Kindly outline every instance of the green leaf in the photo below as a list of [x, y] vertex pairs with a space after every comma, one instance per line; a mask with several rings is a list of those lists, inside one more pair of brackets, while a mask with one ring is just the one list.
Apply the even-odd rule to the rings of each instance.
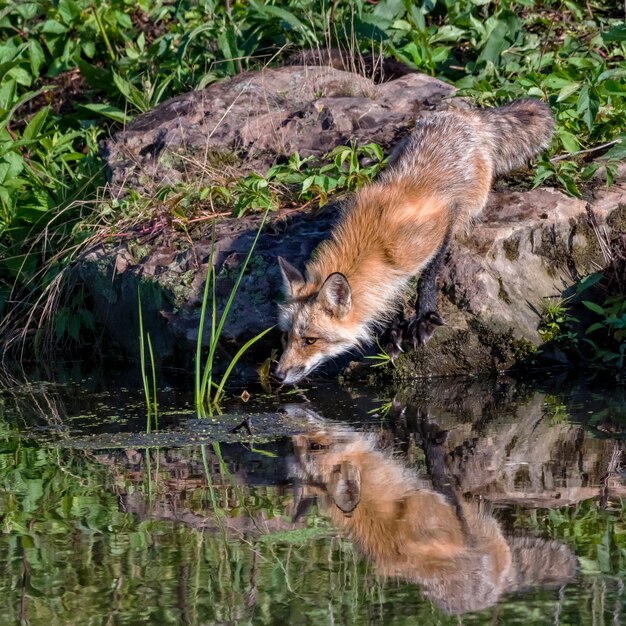
[[128, 124], [133, 118], [120, 109], [111, 105], [103, 103], [94, 103], [92, 104], [83, 104], [81, 107], [88, 110], [113, 120], [122, 124]]
[[587, 181], [591, 180], [596, 173], [601, 167], [601, 162], [592, 162], [583, 169], [580, 175], [583, 181]]
[[576, 20], [581, 21], [583, 18], [583, 14], [579, 6], [574, 2], [570, 0], [563, 0], [563, 4], [570, 10], [576, 19]]
[[233, 29], [230, 28], [223, 31], [217, 38], [217, 45], [224, 58], [229, 61], [227, 65], [230, 73], [234, 73], [235, 69], [235, 66], [232, 60], [238, 57], [239, 55], [237, 48], [237, 44], [236, 35]]
[[22, 85], [28, 87], [32, 84], [32, 77], [30, 73], [25, 69], [21, 67], [16, 66], [9, 70], [8, 74], [13, 77], [14, 77], [17, 82]]
[[39, 42], [35, 39], [31, 39], [28, 43], [28, 51], [32, 75], [35, 77], [39, 76], [40, 69], [45, 60], [45, 54]]
[[590, 310], [602, 316], [606, 315], [605, 314], [605, 310], [599, 305], [593, 302], [589, 301], [583, 301], [582, 304]]
[[[25, 20], [32, 20], [36, 16], [38, 8], [39, 3], [35, 2], [16, 2], [13, 7], [20, 16]], [[9, 9], [13, 8], [9, 4]]]
[[626, 97], [626, 85], [624, 82], [620, 82], [613, 80], [606, 80], [602, 86], [602, 91], [610, 95], [615, 95], [621, 97]]
[[576, 137], [571, 133], [563, 129], [559, 129], [558, 136], [562, 143], [565, 149], [569, 153], [573, 153], [579, 150], [580, 145]]
[[50, 107], [46, 106], [41, 108], [32, 118], [24, 130], [22, 135], [25, 140], [33, 140], [39, 136], [50, 111]]
[[577, 197], [581, 197], [580, 191], [573, 176], [569, 174], [565, 173], [557, 173], [557, 178], [565, 188], [570, 195]]
[[131, 83], [123, 78], [117, 73], [113, 71], [113, 79], [114, 83], [118, 90], [126, 99], [126, 100], [131, 101]]
[[596, 331], [597, 330], [604, 329], [605, 327], [603, 323], [594, 323], [586, 329], [585, 334], [589, 334]]
[[566, 99], [575, 92], [579, 90], [581, 83], [577, 82], [573, 82], [565, 85], [562, 87], [557, 98], [557, 103], [562, 101]]
[[622, 42], [626, 41], [626, 24], [622, 24], [613, 27], [606, 32], [602, 34], [602, 39], [606, 42]]
[[622, 159], [626, 159], [626, 134], [622, 134], [617, 138], [620, 142], [613, 146], [604, 154], [604, 158], [609, 159], [614, 159], [618, 160]]
[[433, 37], [430, 39], [430, 43], [451, 41], [452, 42], [458, 42], [466, 33], [466, 31], [451, 24], [447, 24], [437, 29]]
[[77, 6], [76, 3], [71, 0], [60, 0], [58, 6], [59, 15], [60, 15], [64, 23], [71, 26], [75, 19], [80, 16], [80, 11]]
[[95, 66], [81, 60], [79, 60], [77, 64], [81, 74], [89, 85], [94, 88], [99, 89], [106, 93], [115, 94], [115, 89], [111, 89], [112, 75], [111, 70]]
[[130, 82], [115, 72], [113, 72], [113, 80], [115, 85], [119, 91], [124, 97], [128, 103], [132, 105], [142, 112], [149, 108], [144, 100], [142, 92]]
[[42, 33], [61, 35], [66, 33], [67, 27], [61, 23], [55, 20], [47, 20], [41, 30]]
[[595, 272], [584, 277], [579, 283], [576, 290], [577, 295], [581, 293], [585, 290], [593, 286], [602, 280], [603, 276], [603, 272]]
[[584, 85], [580, 91], [577, 106], [577, 114], [582, 115], [590, 133], [591, 131], [599, 109], [599, 100], [597, 92], [593, 88], [588, 85]]
[[24, 169], [24, 160], [22, 156], [17, 152], [9, 152], [4, 156], [3, 161], [7, 168], [6, 173], [6, 178], [11, 181], [14, 181]]
[[488, 61], [493, 63], [497, 68], [500, 64], [502, 53], [512, 45], [520, 30], [521, 21], [515, 15], [509, 11], [503, 11], [501, 18], [496, 21], [496, 25], [491, 32], [477, 61]]
[[251, 2], [251, 4], [259, 13], [279, 18], [281, 20], [287, 25], [293, 29], [299, 31], [312, 43], [317, 43], [317, 38], [310, 28], [301, 21], [292, 13], [283, 8], [269, 4], [263, 5], [258, 4], [255, 2]]
[[378, 2], [372, 13], [377, 20], [383, 20], [389, 23], [403, 15], [406, 12], [402, 0], [386, 0], [382, 2]]

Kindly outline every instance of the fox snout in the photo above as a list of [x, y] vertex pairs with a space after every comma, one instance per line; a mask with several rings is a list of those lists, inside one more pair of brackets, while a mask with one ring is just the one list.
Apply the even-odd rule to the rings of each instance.
[[284, 384], [294, 384], [300, 381], [304, 376], [306, 372], [306, 368], [302, 366], [292, 366], [290, 367], [283, 364], [283, 359], [281, 359], [274, 369], [274, 377], [280, 382]]
[[282, 355], [274, 371], [274, 375], [278, 380], [284, 384], [296, 384], [315, 369], [319, 364], [325, 360], [325, 351], [317, 349], [317, 345], [308, 345], [305, 340], [304, 345], [299, 345], [303, 343], [291, 337], [288, 340]]

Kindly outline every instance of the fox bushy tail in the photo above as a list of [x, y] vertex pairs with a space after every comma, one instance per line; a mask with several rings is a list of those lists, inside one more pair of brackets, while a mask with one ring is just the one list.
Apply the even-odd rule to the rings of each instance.
[[549, 107], [541, 101], [533, 99], [522, 99], [501, 107], [488, 109], [478, 109], [486, 128], [493, 157], [494, 171], [496, 175], [504, 174], [523, 165], [549, 145], [554, 129], [554, 120]]

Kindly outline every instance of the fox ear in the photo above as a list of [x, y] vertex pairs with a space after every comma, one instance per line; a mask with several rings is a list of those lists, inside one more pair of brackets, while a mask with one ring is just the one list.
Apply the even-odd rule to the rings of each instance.
[[350, 311], [352, 304], [351, 289], [347, 280], [343, 274], [337, 272], [332, 274], [327, 278], [319, 292], [318, 297], [327, 308], [337, 317], [342, 318]]
[[334, 468], [329, 482], [327, 486], [328, 493], [337, 507], [347, 516], [351, 516], [354, 510], [360, 502], [361, 477], [358, 468], [349, 462], [345, 461], [338, 465]]
[[283, 286], [286, 297], [292, 297], [297, 290], [305, 283], [305, 279], [300, 271], [282, 257], [278, 256], [278, 261], [283, 278]]

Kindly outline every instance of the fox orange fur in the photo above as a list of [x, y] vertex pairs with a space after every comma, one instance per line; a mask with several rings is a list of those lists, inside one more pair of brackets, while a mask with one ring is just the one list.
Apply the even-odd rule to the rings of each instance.
[[287, 335], [286, 347], [276, 370], [276, 376], [287, 384], [296, 383], [327, 359], [370, 341], [374, 330], [392, 319], [409, 280], [421, 271], [418, 299], [415, 316], [408, 323], [408, 334], [419, 344], [425, 343], [442, 320], [436, 309], [436, 279], [444, 260], [449, 240], [460, 226], [466, 224], [484, 208], [494, 177], [522, 165], [548, 145], [553, 132], [553, 121], [549, 108], [538, 100], [519, 100], [501, 108], [438, 112], [419, 120], [410, 136], [399, 145], [390, 159], [390, 164], [377, 181], [359, 191], [346, 208], [331, 234], [308, 263], [304, 274], [279, 257], [287, 300], [280, 310], [280, 326]]
[[517, 536], [507, 540], [496, 520], [473, 503], [459, 497], [458, 507], [422, 481], [398, 459], [377, 447], [375, 436], [335, 425], [322, 424], [313, 427], [309, 433], [293, 436], [294, 458], [293, 477], [298, 480], [302, 498], [317, 498], [322, 511], [355, 542], [381, 575], [400, 578], [421, 584], [426, 596], [447, 612], [456, 613], [479, 610], [494, 604], [502, 593], [520, 590], [533, 585], [560, 586], [575, 578], [576, 558], [565, 545], [552, 541]]

